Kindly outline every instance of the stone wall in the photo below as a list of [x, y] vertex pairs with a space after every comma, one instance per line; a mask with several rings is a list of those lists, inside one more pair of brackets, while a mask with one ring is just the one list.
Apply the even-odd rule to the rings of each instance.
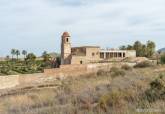
[[90, 48], [86, 48], [86, 57], [89, 62], [98, 61], [100, 60], [100, 47], [88, 47]]
[[8, 76], [0, 76], [0, 89], [4, 89], [14, 87], [18, 85], [19, 85], [19, 75], [12, 75]]
[[33, 83], [41, 83], [44, 77], [47, 77], [43, 74], [45, 73], [36, 73], [34, 74], [25, 74], [19, 75], [19, 85], [22, 85], [30, 83], [32, 84]]
[[44, 73], [30, 74], [18, 75], [4, 76], [0, 76], [0, 89], [12, 88], [12, 87], [25, 85], [41, 83], [54, 80], [55, 79], [59, 77], [61, 78], [62, 77], [77, 76], [81, 76], [93, 73], [95, 73], [99, 70], [110, 70], [111, 67], [114, 66], [120, 67], [121, 65], [126, 64], [130, 65], [131, 66], [135, 65], [135, 63], [126, 63], [122, 62], [124, 63], [101, 63], [91, 64], [73, 65], [61, 65], [60, 68], [50, 69], [46, 69], [45, 68]]
[[98, 71], [99, 70], [110, 70], [111, 67], [114, 66], [120, 67], [121, 65], [126, 64], [130, 65], [131, 66], [135, 65], [135, 63], [126, 63], [122, 62], [124, 63], [101, 63], [89, 64], [75, 65], [77, 64], [73, 65], [61, 65], [60, 68], [50, 69], [45, 69], [44, 72], [45, 76], [54, 76], [58, 77], [65, 76], [63, 77], [74, 76], [80, 76], [86, 74], [94, 73]]
[[100, 54], [99, 52], [100, 48], [98, 47], [90, 47], [86, 46], [88, 47], [80, 47], [72, 48], [72, 55], [71, 64], [83, 64], [98, 62], [100, 61]]
[[82, 64], [86, 64], [87, 63], [86, 56], [74, 56], [73, 54], [71, 61], [72, 66], [74, 64], [81, 64], [82, 61]]
[[13, 87], [26, 85], [33, 84], [41, 83], [47, 80], [48, 80], [49, 77], [44, 75], [44, 73], [37, 73], [35, 74], [30, 74], [14, 75], [4, 76], [0, 76], [0, 89], [2, 89], [13, 88]]
[[47, 76], [54, 76], [58, 77], [65, 76], [65, 77], [70, 76], [77, 76], [82, 75], [86, 73], [87, 73], [87, 69], [86, 65], [61, 65], [60, 68], [50, 69], [46, 69], [44, 70], [44, 74]]

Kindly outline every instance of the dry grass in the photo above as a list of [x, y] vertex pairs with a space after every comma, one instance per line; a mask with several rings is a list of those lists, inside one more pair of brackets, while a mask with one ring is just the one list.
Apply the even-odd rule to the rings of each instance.
[[121, 69], [127, 70], [131, 70], [134, 69], [130, 66], [126, 64], [125, 64], [121, 66]]
[[[129, 114], [139, 114], [136, 109], [140, 108], [144, 108], [163, 109], [165, 105], [165, 101], [161, 99], [158, 99], [152, 102], [148, 100], [144, 99], [145, 92], [151, 88], [150, 83], [154, 81], [154, 80], [158, 78], [160, 73], [155, 71], [154, 69], [160, 69], [162, 66], [154, 68], [155, 67], [147, 68], [138, 68], [130, 70], [124, 69], [114, 68], [110, 70], [112, 71], [107, 72], [103, 71], [99, 71], [99, 73], [90, 75], [85, 77], [67, 78], [66, 79], [53, 82], [54, 85], [60, 81], [61, 84], [56, 84], [59, 86], [55, 88], [49, 86], [45, 88], [44, 84], [39, 89], [37, 88], [22, 90], [15, 94], [11, 95], [7, 95], [0, 98], [0, 114], [122, 114], [120, 113]], [[119, 72], [124, 72], [124, 76]], [[154, 114], [154, 112], [150, 113], [145, 114]], [[113, 76], [115, 71], [117, 74]], [[165, 72], [160, 72], [164, 75]]]

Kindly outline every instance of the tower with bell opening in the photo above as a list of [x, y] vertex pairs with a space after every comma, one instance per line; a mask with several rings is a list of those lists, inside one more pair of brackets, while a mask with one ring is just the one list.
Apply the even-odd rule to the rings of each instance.
[[68, 32], [64, 32], [61, 37], [61, 65], [70, 64], [71, 64], [71, 46], [70, 37], [71, 37], [69, 33]]

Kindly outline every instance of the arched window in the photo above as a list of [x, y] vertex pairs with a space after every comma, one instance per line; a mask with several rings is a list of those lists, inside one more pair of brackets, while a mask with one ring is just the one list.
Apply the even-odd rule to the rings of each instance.
[[66, 42], [69, 42], [69, 40], [70, 39], [66, 38]]

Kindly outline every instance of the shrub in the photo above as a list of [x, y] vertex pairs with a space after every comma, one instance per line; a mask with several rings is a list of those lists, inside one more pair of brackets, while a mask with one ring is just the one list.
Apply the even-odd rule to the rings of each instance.
[[154, 101], [162, 99], [165, 100], [165, 75], [161, 74], [160, 75], [157, 79], [156, 79], [150, 83], [150, 89], [146, 90], [145, 94], [145, 98], [150, 102], [154, 102]]
[[110, 76], [110, 74], [113, 78], [117, 76], [124, 76], [125, 74], [124, 70], [121, 69], [116, 67], [112, 67], [110, 70], [110, 71], [99, 70], [97, 73], [97, 76]]
[[123, 108], [125, 104], [124, 102], [126, 95], [127, 94], [123, 94], [125, 93], [118, 91], [120, 90], [115, 90], [113, 91], [112, 91], [108, 93], [101, 96], [99, 100], [99, 104], [100, 108], [106, 111], [108, 108], [108, 107]]
[[51, 68], [51, 62], [49, 61], [45, 61], [47, 62], [43, 62], [41, 65], [41, 67], [47, 68]]
[[1, 69], [1, 73], [5, 74], [6, 75], [11, 75], [12, 73], [11, 69], [9, 69], [11, 68], [7, 66], [3, 66]]
[[141, 62], [135, 65], [134, 67], [137, 68], [141, 68], [150, 67], [154, 65], [149, 61], [144, 61], [142, 62]]
[[162, 64], [165, 64], [165, 53], [162, 55], [161, 56], [160, 60]]
[[110, 71], [111, 75], [113, 78], [117, 76], [124, 76], [125, 75], [125, 71], [121, 69], [116, 67], [112, 67]]
[[132, 67], [126, 64], [124, 66], [123, 64], [121, 68], [125, 70], [132, 70]]
[[97, 72], [97, 76], [106, 76], [110, 74], [110, 72], [109, 71], [99, 70]]

